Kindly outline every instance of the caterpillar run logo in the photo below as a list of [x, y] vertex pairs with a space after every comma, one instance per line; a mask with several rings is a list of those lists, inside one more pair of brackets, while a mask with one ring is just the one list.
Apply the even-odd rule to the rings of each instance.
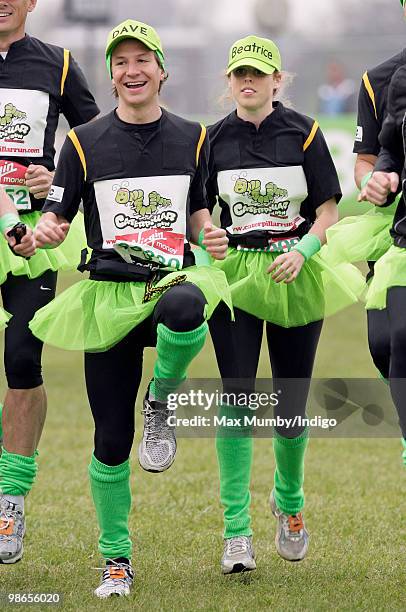
[[32, 128], [26, 123], [19, 121], [27, 117], [26, 113], [17, 109], [13, 104], [9, 102], [4, 107], [3, 114], [0, 114], [0, 139], [10, 142], [23, 143], [25, 138]]
[[265, 184], [263, 189], [261, 180], [250, 180], [240, 177], [235, 180], [234, 189], [235, 193], [246, 196], [250, 199], [250, 203], [237, 202], [233, 207], [234, 214], [239, 217], [245, 214], [270, 214], [275, 217], [282, 218], [287, 218], [287, 210], [290, 204], [290, 199], [283, 199], [288, 197], [288, 190], [279, 187], [274, 183], [270, 181]]
[[124, 181], [119, 185], [114, 185], [112, 190], [116, 191], [115, 199], [115, 203], [130, 208], [133, 212], [132, 216], [121, 213], [115, 216], [114, 221], [117, 228], [122, 229], [128, 226], [135, 228], [146, 228], [158, 226], [164, 228], [169, 228], [175, 223], [178, 217], [178, 213], [173, 210], [166, 210], [172, 206], [172, 200], [161, 196], [157, 191], [153, 191], [148, 194], [148, 200], [146, 201], [144, 190], [140, 189], [129, 190], [129, 181]]

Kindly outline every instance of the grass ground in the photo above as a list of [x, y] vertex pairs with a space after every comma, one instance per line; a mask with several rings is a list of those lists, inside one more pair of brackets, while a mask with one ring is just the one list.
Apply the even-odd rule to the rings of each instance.
[[[218, 569], [222, 548], [222, 523], [218, 495], [218, 482], [213, 440], [180, 440], [176, 463], [168, 472], [156, 475], [145, 473], [139, 467], [133, 452], [132, 469], [133, 507], [131, 523], [135, 546], [134, 560], [136, 579], [133, 595], [125, 600], [98, 601], [91, 594], [99, 579], [99, 572], [91, 568], [99, 566], [95, 517], [88, 490], [87, 468], [92, 448], [92, 425], [84, 389], [81, 354], [49, 349], [45, 350], [44, 367], [49, 396], [49, 414], [40, 449], [38, 481], [27, 501], [27, 530], [24, 560], [15, 566], [0, 566], [0, 592], [61, 592], [64, 601], [57, 609], [74, 611], [107, 610], [217, 611], [252, 610], [406, 610], [406, 543], [404, 503], [404, 470], [400, 463], [400, 442], [395, 439], [313, 439], [309, 447], [306, 468], [306, 516], [311, 538], [310, 555], [300, 564], [290, 564], [279, 558], [274, 549], [274, 523], [267, 502], [272, 483], [274, 464], [270, 440], [256, 440], [252, 484], [252, 512], [258, 563], [257, 572], [223, 578]], [[376, 375], [367, 351], [365, 315], [361, 307], [354, 307], [325, 323], [318, 353], [315, 376], [367, 377]], [[217, 376], [212, 348], [209, 343], [190, 370], [190, 376]], [[267, 358], [263, 350], [259, 376], [269, 377]], [[154, 352], [147, 348], [145, 371], [151, 373]], [[138, 414], [147, 379], [145, 378], [137, 403]], [[139, 417], [136, 442], [140, 437], [141, 421]]]

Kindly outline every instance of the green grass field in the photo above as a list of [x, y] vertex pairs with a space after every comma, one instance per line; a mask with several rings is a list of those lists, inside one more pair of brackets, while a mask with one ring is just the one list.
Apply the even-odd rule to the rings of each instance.
[[[252, 484], [252, 511], [258, 570], [247, 574], [223, 577], [218, 569], [222, 549], [222, 519], [218, 496], [218, 481], [213, 440], [180, 440], [176, 462], [168, 472], [156, 475], [143, 472], [138, 465], [135, 451], [132, 463], [133, 507], [131, 525], [135, 545], [134, 562], [136, 579], [132, 597], [101, 602], [91, 594], [99, 579], [99, 572], [91, 568], [100, 566], [95, 516], [88, 489], [87, 468], [92, 448], [92, 424], [84, 388], [81, 354], [46, 348], [44, 368], [49, 397], [49, 413], [40, 449], [40, 469], [36, 485], [27, 500], [27, 530], [24, 560], [14, 566], [0, 566], [0, 592], [61, 592], [64, 600], [59, 610], [208, 610], [406, 610], [406, 543], [404, 502], [405, 496], [405, 472], [400, 462], [400, 442], [396, 439], [313, 439], [309, 447], [306, 470], [306, 518], [311, 537], [311, 547], [307, 558], [300, 564], [289, 564], [278, 557], [274, 547], [274, 521], [268, 506], [274, 467], [271, 440], [256, 440]], [[376, 375], [368, 354], [365, 315], [361, 306], [356, 306], [329, 320], [325, 325], [318, 353], [315, 376], [365, 377]], [[209, 344], [190, 369], [190, 376], [218, 376], [212, 348]], [[154, 356], [153, 349], [146, 349], [145, 372], [150, 375]], [[269, 377], [267, 357], [263, 350], [259, 376]], [[147, 381], [145, 377], [137, 403], [137, 415]], [[141, 419], [138, 415], [137, 444], [141, 429]], [[73, 276], [64, 278], [63, 285], [77, 278]], [[48, 607], [43, 605], [33, 608], [44, 610]]]

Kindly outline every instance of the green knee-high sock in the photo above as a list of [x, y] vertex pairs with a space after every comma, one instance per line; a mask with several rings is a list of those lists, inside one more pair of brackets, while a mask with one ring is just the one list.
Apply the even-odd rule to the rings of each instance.
[[162, 401], [166, 401], [168, 395], [176, 390], [185, 378], [187, 369], [192, 360], [200, 351], [203, 347], [209, 326], [204, 322], [196, 329], [186, 332], [175, 332], [170, 329], [160, 322], [157, 327], [157, 342], [156, 346], [157, 354], [157, 358], [154, 368], [154, 378], [151, 384], [150, 390], [155, 398]]
[[251, 517], [249, 512], [251, 497], [249, 488], [250, 484], [253, 449], [252, 428], [243, 426], [244, 415], [252, 413], [249, 409], [230, 406], [221, 406], [219, 417], [242, 419], [242, 427], [232, 427], [225, 425], [219, 425], [216, 434], [216, 448], [219, 468], [220, 482], [220, 501], [224, 508], [224, 538], [230, 538], [235, 536], [244, 535], [248, 536], [252, 534], [251, 523]]
[[290, 439], [281, 436], [274, 432], [273, 445], [276, 465], [274, 485], [275, 499], [277, 506], [282, 512], [293, 515], [298, 513], [304, 508], [304, 494], [303, 490], [304, 474], [304, 459], [305, 453], [308, 443], [308, 432], [306, 429], [299, 437]]
[[16, 496], [21, 495], [26, 495], [32, 488], [36, 475], [38, 467], [35, 458], [38, 453], [36, 452], [31, 456], [27, 457], [22, 455], [10, 453], [3, 447], [2, 454], [0, 460], [0, 489], [5, 494]]
[[99, 461], [92, 455], [89, 471], [91, 490], [100, 530], [99, 545], [99, 550], [104, 559], [123, 557], [131, 559], [132, 547], [129, 530], [128, 521], [131, 506], [130, 477], [130, 468], [128, 460], [117, 466], [107, 466]]

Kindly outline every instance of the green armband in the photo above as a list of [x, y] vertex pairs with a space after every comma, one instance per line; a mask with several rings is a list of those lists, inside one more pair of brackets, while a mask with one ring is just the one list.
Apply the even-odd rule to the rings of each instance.
[[203, 244], [204, 236], [204, 229], [203, 227], [199, 233], [198, 240], [198, 245], [204, 250], [206, 250], [206, 246]]
[[372, 176], [372, 171], [371, 171], [364, 176], [361, 181], [361, 190], [364, 188]]
[[304, 235], [298, 243], [291, 249], [297, 251], [302, 254], [306, 262], [315, 254], [321, 249], [321, 242], [319, 238], [314, 234], [308, 234], [310, 233]]
[[15, 226], [16, 224], [20, 222], [20, 220], [19, 216], [13, 213], [7, 213], [0, 217], [0, 233], [2, 234], [8, 229]]

